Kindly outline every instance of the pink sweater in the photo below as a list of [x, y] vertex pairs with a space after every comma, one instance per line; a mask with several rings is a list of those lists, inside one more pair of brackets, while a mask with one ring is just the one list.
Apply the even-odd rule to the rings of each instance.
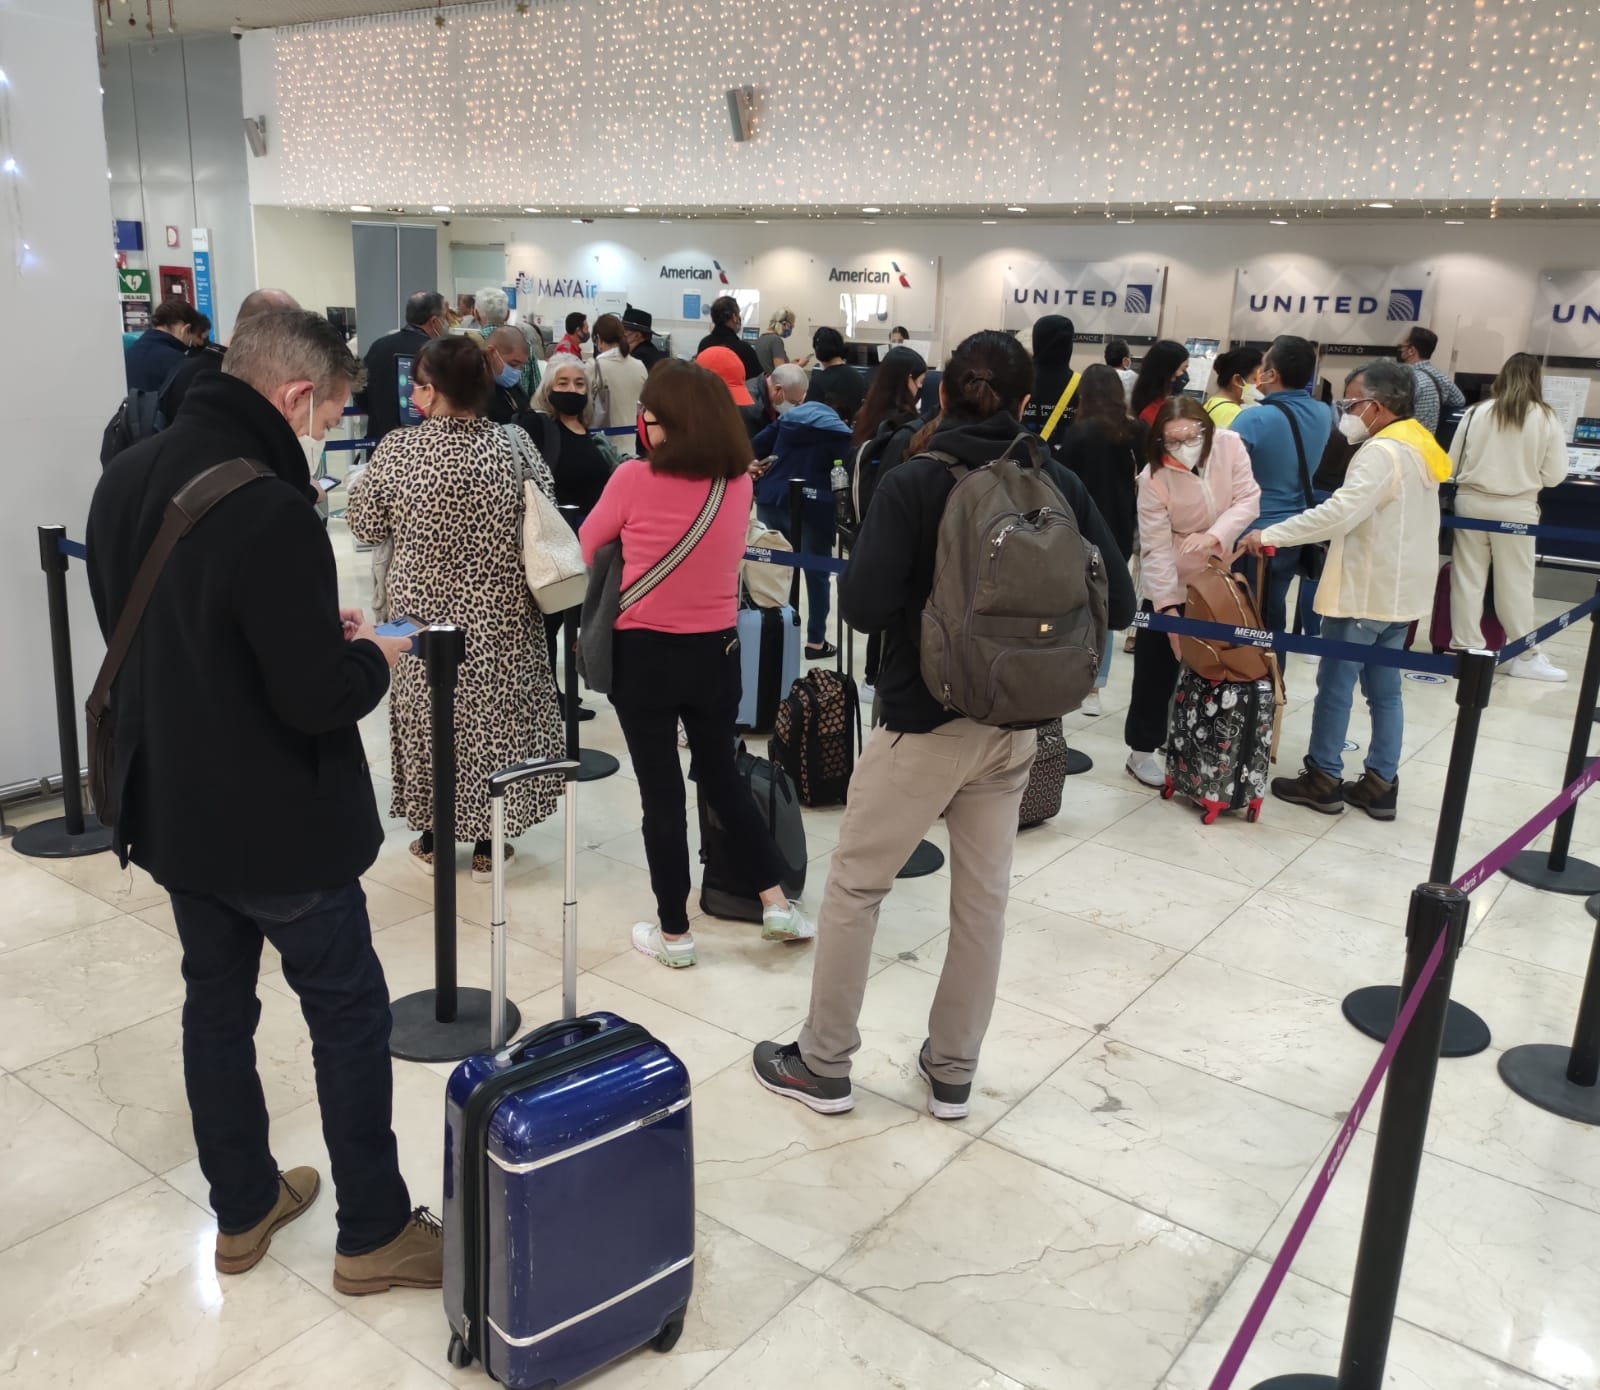
[[[1216, 429], [1211, 452], [1201, 477], [1165, 463], [1153, 471], [1149, 465], [1137, 475], [1141, 589], [1157, 610], [1185, 602], [1188, 581], [1203, 568], [1209, 556], [1226, 556], [1257, 516], [1260, 493], [1243, 440], [1232, 430]], [[1205, 549], [1182, 554], [1180, 542], [1195, 534], [1204, 534], [1210, 542]]]
[[[671, 576], [618, 618], [616, 627], [689, 634], [727, 630], [736, 624], [740, 561], [744, 553], [753, 482], [745, 475], [729, 481], [725, 497], [707, 534]], [[672, 549], [689, 529], [708, 495], [711, 483], [655, 473], [644, 459], [625, 460], [610, 477], [602, 496], [579, 529], [585, 561], [592, 563], [598, 548], [621, 536], [623, 558], [622, 585], [625, 589]]]

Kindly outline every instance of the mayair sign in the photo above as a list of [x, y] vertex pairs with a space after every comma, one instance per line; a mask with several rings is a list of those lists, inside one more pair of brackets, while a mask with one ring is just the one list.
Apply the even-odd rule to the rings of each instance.
[[1005, 267], [1002, 328], [1024, 330], [1045, 315], [1061, 315], [1072, 319], [1078, 341], [1094, 343], [1121, 338], [1133, 343], [1150, 343], [1159, 335], [1166, 267], [1154, 263], [1116, 261], [1099, 263], [1028, 262]]
[[1532, 325], [1527, 345], [1529, 351], [1546, 359], [1549, 365], [1593, 368], [1600, 364], [1600, 270], [1548, 270], [1539, 275]]
[[1253, 261], [1238, 270], [1230, 332], [1233, 343], [1268, 342], [1282, 334], [1297, 334], [1321, 345], [1323, 352], [1358, 354], [1392, 351], [1411, 323], [1428, 325], [1433, 313], [1433, 270], [1417, 265], [1398, 267], [1335, 267], [1302, 258]]

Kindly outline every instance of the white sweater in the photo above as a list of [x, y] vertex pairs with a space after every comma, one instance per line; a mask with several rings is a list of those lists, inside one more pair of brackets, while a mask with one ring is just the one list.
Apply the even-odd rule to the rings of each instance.
[[1554, 487], [1567, 479], [1565, 443], [1557, 417], [1549, 408], [1532, 407], [1520, 427], [1503, 423], [1489, 401], [1473, 406], [1465, 415], [1452, 440], [1450, 455], [1455, 465], [1453, 476], [1460, 489], [1502, 497], [1526, 497], [1530, 502], [1541, 488]]
[[639, 409], [639, 398], [645, 384], [647, 371], [643, 363], [631, 356], [624, 358], [615, 347], [598, 355], [589, 365], [595, 398], [594, 429], [635, 425]]
[[1323, 504], [1261, 531], [1263, 543], [1282, 548], [1326, 539], [1332, 541], [1313, 605], [1318, 613], [1331, 618], [1361, 618], [1384, 622], [1411, 622], [1431, 613], [1438, 571], [1437, 542], [1440, 520], [1438, 483], [1418, 450], [1396, 439], [1371, 438], [1351, 459], [1344, 484]]

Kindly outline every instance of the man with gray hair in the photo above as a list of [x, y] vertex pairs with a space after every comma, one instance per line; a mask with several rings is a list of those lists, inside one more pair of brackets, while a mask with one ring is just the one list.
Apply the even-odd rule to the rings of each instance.
[[[197, 377], [207, 372], [220, 369], [227, 350], [222, 344], [209, 343], [190, 355], [176, 367], [162, 388], [159, 403], [160, 414], [168, 421], [175, 419], [189, 388]], [[234, 333], [244, 323], [257, 315], [275, 310], [300, 308], [299, 304], [286, 291], [270, 288], [261, 288], [248, 293], [237, 310], [234, 323]]]
[[[1401, 650], [1409, 624], [1430, 614], [1436, 580], [1440, 482], [1450, 474], [1450, 460], [1413, 415], [1413, 375], [1409, 367], [1381, 360], [1350, 373], [1338, 404], [1340, 433], [1360, 447], [1351, 460], [1344, 484], [1323, 504], [1243, 537], [1241, 546], [1257, 556], [1266, 547], [1287, 547], [1326, 541], [1331, 543], [1315, 599], [1324, 640]], [[1379, 820], [1395, 819], [1403, 725], [1401, 670], [1394, 667], [1325, 654], [1319, 665], [1310, 744], [1299, 777], [1274, 779], [1270, 790], [1280, 799], [1331, 815], [1353, 804]], [[1372, 715], [1370, 743], [1361, 780], [1343, 783], [1343, 754], [1354, 689], [1358, 679]]]
[[368, 349], [365, 360], [366, 386], [356, 396], [356, 403], [368, 417], [367, 436], [377, 443], [388, 433], [404, 424], [417, 424], [419, 419], [406, 417], [409, 400], [402, 401], [401, 382], [402, 371], [409, 382], [411, 364], [429, 340], [447, 334], [449, 330], [444, 296], [436, 291], [418, 291], [407, 299], [404, 324], [398, 331], [377, 338]]
[[117, 456], [96, 489], [87, 526], [89, 582], [101, 631], [111, 639], [174, 496], [224, 461], [248, 458], [267, 472], [227, 493], [194, 522], [161, 568], [111, 693], [116, 745], [107, 809], [119, 858], [142, 866], [170, 894], [187, 990], [182, 1017], [184, 1075], [198, 1157], [218, 1220], [214, 1264], [222, 1274], [240, 1274], [262, 1261], [274, 1232], [309, 1209], [321, 1185], [314, 1166], [281, 1168], [268, 1143], [268, 1114], [256, 1068], [257, 980], [264, 943], [273, 946], [310, 1031], [322, 1126], [338, 1201], [333, 1286], [348, 1295], [441, 1284], [442, 1250], [437, 1221], [411, 1206], [391, 1124], [390, 1001], [360, 882], [384, 839], [357, 722], [378, 707], [410, 640], [378, 635], [359, 610], [339, 608], [335, 559], [318, 513], [308, 460], [340, 415], [362, 370], [339, 331], [317, 314], [277, 309], [240, 324], [221, 369], [195, 380], [173, 425]]
[[486, 342], [496, 329], [509, 327], [523, 338], [526, 349], [522, 387], [530, 396], [539, 380], [538, 362], [544, 360], [545, 350], [543, 339], [535, 325], [525, 320], [514, 325], [510, 324], [510, 301], [505, 291], [497, 287], [488, 287], [479, 291], [476, 297], [478, 316]]
[[810, 381], [804, 369], [795, 363], [783, 363], [776, 366], [767, 378], [767, 393], [774, 415], [780, 415], [804, 402]]

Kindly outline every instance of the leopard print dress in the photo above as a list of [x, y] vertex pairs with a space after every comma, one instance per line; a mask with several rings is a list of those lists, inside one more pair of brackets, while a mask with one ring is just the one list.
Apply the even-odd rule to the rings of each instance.
[[[394, 538], [394, 556], [386, 579], [389, 615], [458, 625], [466, 629], [466, 652], [456, 692], [457, 840], [488, 841], [491, 821], [486, 779], [494, 772], [524, 759], [562, 756], [565, 744], [540, 616], [527, 587], [522, 563], [523, 467], [502, 428], [484, 419], [438, 418], [387, 434], [348, 501], [347, 520], [353, 535], [372, 544]], [[432, 827], [430, 693], [422, 660], [405, 657], [395, 667], [390, 697], [393, 790], [392, 813], [417, 831]], [[538, 777], [511, 789], [506, 798], [507, 835], [514, 837], [555, 812], [559, 781]], [[536, 484], [554, 500], [553, 481], [542, 458], [521, 428], [511, 427]]]

